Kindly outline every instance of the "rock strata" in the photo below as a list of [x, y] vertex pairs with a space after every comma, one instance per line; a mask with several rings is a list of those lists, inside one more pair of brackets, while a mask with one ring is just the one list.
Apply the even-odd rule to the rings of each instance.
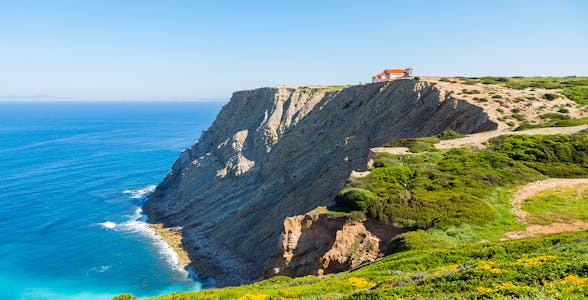
[[387, 243], [393, 237], [399, 234], [400, 230], [389, 224], [381, 223], [371, 219], [363, 220], [351, 220], [347, 217], [332, 216], [327, 213], [320, 213], [315, 211], [302, 215], [285, 218], [281, 242], [278, 247], [277, 253], [267, 262], [264, 274], [266, 278], [278, 275], [297, 277], [311, 274], [316, 275], [324, 275], [354, 269], [367, 262], [372, 262], [382, 254], [387, 252]]
[[364, 171], [368, 160], [369, 149], [398, 138], [434, 135], [450, 128], [465, 134], [496, 129], [498, 124], [480, 107], [455, 97], [441, 89], [434, 83], [422, 80], [404, 79], [389, 82], [352, 86], [341, 89], [276, 87], [236, 92], [220, 112], [212, 126], [203, 133], [196, 144], [182, 152], [170, 171], [144, 205], [144, 210], [151, 220], [169, 227], [179, 226], [183, 228], [183, 245], [199, 275], [214, 278], [220, 286], [246, 282], [263, 277], [266, 263], [278, 254], [284, 220], [291, 216], [302, 215], [318, 206], [332, 204], [337, 191], [343, 187], [353, 170]]

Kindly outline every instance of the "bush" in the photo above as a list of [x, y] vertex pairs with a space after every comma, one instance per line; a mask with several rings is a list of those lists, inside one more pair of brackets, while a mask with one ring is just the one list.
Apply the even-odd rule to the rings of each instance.
[[347, 209], [349, 211], [365, 211], [368, 206], [377, 199], [376, 195], [370, 191], [358, 188], [350, 188], [352, 189], [340, 191], [336, 197], [335, 201], [337, 206], [341, 208]]
[[517, 113], [513, 114], [512, 115], [511, 117], [519, 121], [524, 121], [526, 120], [524, 116], [521, 114], [515, 114]]
[[561, 120], [568, 120], [572, 118], [570, 116], [558, 113], [547, 113], [539, 116], [542, 119], [548, 119], [552, 121]]
[[545, 175], [552, 177], [579, 177], [588, 175], [588, 136], [581, 134], [574, 135], [533, 135], [535, 136], [523, 135], [504, 136], [491, 139], [489, 142], [491, 149], [498, 152], [503, 153], [513, 159], [521, 162]]
[[550, 101], [554, 100], [560, 97], [558, 96], [560, 95], [549, 93], [547, 93], [543, 95], [543, 98]]
[[480, 91], [475, 89], [471, 90], [464, 89], [461, 91], [465, 94], [480, 94]]
[[450, 82], [450, 80], [448, 78], [444, 77], [442, 78], [440, 78], [439, 81], [442, 82]]
[[453, 130], [446, 130], [436, 135], [435, 137], [439, 138], [441, 140], [450, 140], [464, 137], [464, 135], [460, 133]]
[[491, 97], [494, 99], [500, 99], [503, 97], [500, 95], [495, 95]]
[[569, 110], [565, 108], [561, 108], [557, 111], [560, 113], [567, 113], [565, 114], [569, 113]]
[[441, 142], [438, 138], [434, 137], [422, 137], [420, 138], [415, 138], [397, 139], [382, 146], [385, 147], [407, 147], [411, 152], [416, 153], [427, 151], [434, 151], [435, 149], [434, 144]]

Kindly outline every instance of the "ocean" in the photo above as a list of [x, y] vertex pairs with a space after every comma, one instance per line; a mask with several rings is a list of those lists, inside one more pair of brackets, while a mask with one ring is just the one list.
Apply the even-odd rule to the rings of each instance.
[[148, 191], [161, 181], [183, 149], [192, 145], [204, 129], [210, 126], [224, 102], [213, 102], [8, 102], [0, 103], [0, 299], [109, 299], [118, 293], [130, 293], [140, 297], [153, 296], [176, 291], [193, 291], [201, 289], [208, 284], [207, 280], [194, 278], [176, 266], [173, 252], [144, 225], [140, 207]]

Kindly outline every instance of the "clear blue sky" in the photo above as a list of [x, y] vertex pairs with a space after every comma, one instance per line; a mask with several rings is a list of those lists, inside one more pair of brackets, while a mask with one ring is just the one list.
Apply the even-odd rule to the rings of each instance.
[[494, 75], [588, 75], [588, 1], [429, 1], [118, 1], [0, 0], [0, 96], [45, 95], [75, 99], [179, 99], [228, 98], [232, 91], [274, 85], [344, 84], [370, 81], [372, 74], [388, 67], [413, 66], [417, 75], [458, 75], [471, 76]]

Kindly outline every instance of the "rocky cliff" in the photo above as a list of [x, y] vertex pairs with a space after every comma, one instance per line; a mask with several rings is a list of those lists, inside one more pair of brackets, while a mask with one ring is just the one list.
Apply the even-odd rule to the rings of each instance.
[[354, 220], [349, 216], [339, 216], [335, 213], [329, 212], [322, 206], [304, 215], [289, 217], [285, 219], [281, 239], [276, 254], [268, 260], [264, 274], [266, 278], [278, 275], [294, 277], [309, 275], [324, 275], [354, 269], [367, 262], [372, 262], [382, 254], [387, 252], [387, 245], [391, 238], [402, 232], [391, 224], [382, 223], [371, 219]]
[[219, 285], [235, 284], [256, 279], [264, 274], [264, 265], [283, 247], [281, 236], [286, 217], [304, 214], [320, 205], [332, 205], [336, 192], [342, 188], [353, 170], [365, 170], [369, 149], [398, 138], [432, 135], [448, 129], [469, 133], [495, 129], [497, 125], [481, 107], [459, 99], [439, 88], [435, 83], [410, 79], [389, 82], [353, 86], [336, 90], [329, 88], [300, 88], [278, 87], [236, 92], [228, 104], [224, 106], [211, 127], [203, 133], [196, 144], [181, 154], [166, 177], [144, 205], [144, 210], [152, 221], [183, 228], [184, 245], [198, 274], [216, 279]]

